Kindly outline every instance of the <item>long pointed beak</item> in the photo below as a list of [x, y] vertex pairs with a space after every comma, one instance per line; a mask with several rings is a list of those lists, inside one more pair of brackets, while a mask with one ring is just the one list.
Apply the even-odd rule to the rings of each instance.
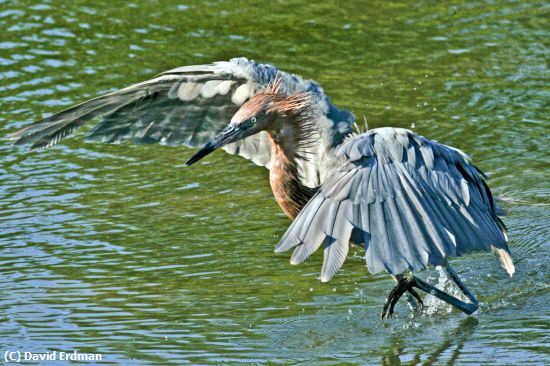
[[240, 130], [235, 124], [231, 123], [229, 125], [211, 140], [208, 142], [198, 151], [185, 163], [185, 168], [193, 164], [212, 152], [218, 148], [235, 141], [240, 137]]

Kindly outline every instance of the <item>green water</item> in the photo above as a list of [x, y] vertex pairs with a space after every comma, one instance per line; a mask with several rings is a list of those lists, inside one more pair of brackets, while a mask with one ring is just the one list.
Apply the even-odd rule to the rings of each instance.
[[[154, 146], [85, 144], [80, 136], [45, 151], [31, 152], [0, 142], [0, 351], [15, 350], [37, 352], [57, 350], [103, 353], [105, 364], [417, 364], [464, 364], [537, 365], [550, 364], [550, 190], [548, 54], [550, 8], [546, 2], [474, 1], [444, 5], [436, 1], [386, 2], [338, 2], [313, 5], [302, 2], [242, 2], [0, 1], [0, 136], [42, 117], [93, 96], [149, 78], [169, 68], [245, 56], [318, 80], [339, 107], [352, 110], [361, 120], [364, 114], [370, 127], [401, 126], [469, 152], [478, 166], [490, 174], [493, 191], [506, 197], [507, 223], [518, 273], [510, 280], [490, 253], [452, 260], [455, 268], [480, 300], [480, 310], [471, 318], [430, 300], [425, 313], [412, 315], [404, 303], [397, 306], [397, 318], [382, 323], [377, 317], [393, 284], [388, 275], [368, 275], [360, 249], [352, 250], [343, 270], [328, 284], [318, 282], [321, 252], [299, 267], [288, 265], [289, 255], [275, 255], [272, 250], [289, 223], [274, 201], [267, 181], [267, 171], [244, 159], [218, 152], [191, 168], [182, 168], [192, 149]], [[437, 274], [433, 269], [420, 275], [437, 283]]]

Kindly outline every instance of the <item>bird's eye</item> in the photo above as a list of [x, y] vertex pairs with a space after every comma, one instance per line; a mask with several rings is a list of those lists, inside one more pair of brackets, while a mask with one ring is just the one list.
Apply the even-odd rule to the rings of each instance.
[[252, 124], [256, 124], [257, 118], [256, 117], [252, 117], [250, 120], [251, 125]]

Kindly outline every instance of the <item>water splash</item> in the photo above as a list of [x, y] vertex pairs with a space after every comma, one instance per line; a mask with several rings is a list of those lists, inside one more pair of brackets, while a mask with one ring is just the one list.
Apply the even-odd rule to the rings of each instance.
[[[434, 275], [427, 278], [427, 282], [455, 297], [462, 300], [467, 301], [457, 287], [452, 284], [445, 271], [441, 266], [436, 266], [437, 275], [436, 279]], [[427, 294], [424, 300], [424, 305], [422, 313], [427, 316], [435, 316], [443, 313], [448, 314], [453, 311], [453, 307], [450, 305], [434, 296]]]

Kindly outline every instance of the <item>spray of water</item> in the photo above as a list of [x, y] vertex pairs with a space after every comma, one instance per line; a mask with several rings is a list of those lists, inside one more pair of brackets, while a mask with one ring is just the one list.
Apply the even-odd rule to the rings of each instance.
[[[427, 282], [455, 297], [465, 300], [463, 295], [458, 288], [454, 286], [447, 276], [445, 270], [441, 266], [437, 266], [436, 269], [437, 275], [428, 277]], [[423, 313], [428, 316], [435, 315], [439, 313], [448, 313], [452, 312], [453, 308], [452, 306], [439, 299], [434, 296], [428, 294], [424, 299], [424, 304]]]

